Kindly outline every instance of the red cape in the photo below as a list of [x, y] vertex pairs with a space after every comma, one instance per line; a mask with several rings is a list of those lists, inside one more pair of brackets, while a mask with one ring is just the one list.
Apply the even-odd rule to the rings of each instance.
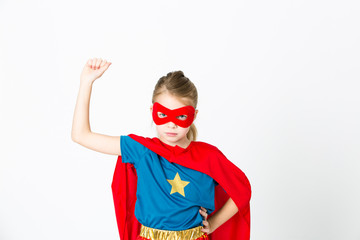
[[[193, 141], [192, 146], [187, 148], [188, 150], [184, 152], [182, 148], [176, 146], [172, 151], [168, 148], [157, 138], [146, 138], [129, 133], [130, 137], [169, 161], [206, 174], [213, 178], [219, 184], [215, 188], [215, 210], [209, 217], [222, 207], [225, 202], [231, 197], [237, 206], [239, 210], [235, 215], [209, 235], [209, 239], [214, 240], [226, 240], [230, 239], [245, 240], [250, 240], [250, 209], [251, 187], [246, 175], [235, 165], [230, 161], [226, 157], [219, 149], [212, 145], [203, 142]], [[132, 164], [128, 163], [122, 163], [121, 156], [118, 156], [111, 187], [113, 195], [116, 217], [121, 240], [134, 240], [139, 234], [141, 225], [135, 217], [134, 213], [136, 200], [137, 178], [136, 170]]]

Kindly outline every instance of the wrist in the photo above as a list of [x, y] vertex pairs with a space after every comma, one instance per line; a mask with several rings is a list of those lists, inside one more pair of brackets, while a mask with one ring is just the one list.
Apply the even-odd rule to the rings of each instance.
[[86, 87], [84, 88], [92, 87], [93, 82], [81, 79], [80, 80], [80, 87]]
[[213, 217], [211, 217], [207, 219], [209, 226], [209, 231], [210, 229], [209, 234], [213, 232], [214, 232], [215, 228], [216, 230], [215, 226], [216, 224], [212, 221], [214, 220]]

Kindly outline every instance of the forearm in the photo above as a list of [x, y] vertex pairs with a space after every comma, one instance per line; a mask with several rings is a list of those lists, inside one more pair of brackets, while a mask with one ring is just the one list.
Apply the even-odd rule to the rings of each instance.
[[228, 220], [239, 211], [236, 205], [232, 199], [230, 197], [229, 200], [225, 203], [221, 209], [220, 209], [213, 215], [208, 219], [208, 221], [211, 227], [211, 231], [213, 232], [214, 231], [220, 226]]
[[74, 113], [72, 127], [72, 131], [71, 135], [73, 140], [75, 140], [80, 136], [85, 133], [91, 132], [91, 130], [89, 120], [89, 107], [92, 87], [92, 83], [81, 82], [80, 85], [75, 108]]

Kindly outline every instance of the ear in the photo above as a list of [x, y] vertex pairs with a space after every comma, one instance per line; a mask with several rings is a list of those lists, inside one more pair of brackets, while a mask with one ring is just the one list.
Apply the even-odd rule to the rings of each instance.
[[153, 106], [154, 105], [151, 105], [150, 108], [150, 113], [152, 116]]
[[194, 120], [195, 120], [197, 116], [198, 110], [195, 110]]

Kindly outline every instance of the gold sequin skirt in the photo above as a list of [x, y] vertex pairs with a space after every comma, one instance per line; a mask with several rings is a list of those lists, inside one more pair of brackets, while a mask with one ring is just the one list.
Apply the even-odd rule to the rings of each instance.
[[140, 233], [137, 239], [138, 240], [208, 240], [208, 235], [205, 233], [200, 230], [204, 227], [200, 226], [185, 230], [177, 231], [165, 230], [161, 230], [148, 227], [141, 225]]

